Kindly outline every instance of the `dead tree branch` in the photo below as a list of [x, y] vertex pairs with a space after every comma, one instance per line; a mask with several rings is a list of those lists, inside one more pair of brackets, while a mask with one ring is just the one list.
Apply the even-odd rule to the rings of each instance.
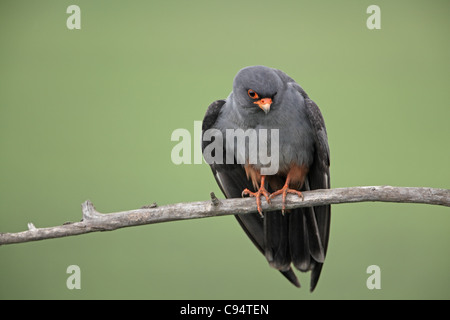
[[[82, 204], [82, 221], [73, 223], [67, 223], [60, 226], [41, 228], [36, 228], [32, 222], [28, 223], [28, 231], [13, 233], [0, 233], [0, 245], [19, 243], [78, 235], [98, 231], [109, 231], [121, 228], [149, 224], [181, 220], [257, 212], [255, 200], [251, 198], [218, 200], [212, 192], [210, 201], [172, 204], [159, 207], [154, 203], [139, 209], [105, 214], [97, 212], [92, 203], [88, 200]], [[288, 195], [286, 206], [287, 209], [309, 206], [332, 204], [375, 201], [380, 202], [419, 203], [445, 206], [450, 207], [450, 189], [441, 189], [418, 187], [368, 186], [370, 187], [360, 187], [340, 188], [325, 190], [317, 190], [304, 192], [304, 200], [296, 196]], [[262, 205], [263, 211], [281, 210], [281, 199], [277, 196], [270, 205], [263, 201]]]

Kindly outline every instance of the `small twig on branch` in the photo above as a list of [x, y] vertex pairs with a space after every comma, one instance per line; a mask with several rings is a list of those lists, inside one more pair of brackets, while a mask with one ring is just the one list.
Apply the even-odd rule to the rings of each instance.
[[[109, 231], [126, 227], [172, 221], [257, 212], [256, 201], [252, 198], [220, 200], [211, 192], [211, 200], [201, 202], [181, 203], [157, 207], [156, 203], [139, 209], [105, 214], [97, 212], [92, 203], [88, 200], [82, 204], [82, 221], [73, 223], [66, 223], [60, 226], [41, 228], [36, 228], [33, 223], [28, 223], [28, 230], [16, 233], [0, 233], [0, 245], [26, 242], [77, 235], [99, 231]], [[346, 203], [376, 201], [382, 202], [419, 203], [445, 206], [450, 207], [450, 189], [379, 186], [372, 187], [356, 187], [309, 191], [303, 192], [304, 200], [293, 195], [288, 195], [286, 205], [287, 209], [309, 206]], [[278, 197], [273, 199], [271, 204], [262, 201], [263, 211], [281, 210], [281, 201]]]
[[221, 202], [215, 195], [214, 192], [212, 192], [210, 193], [211, 201], [213, 206], [218, 206], [222, 203]]

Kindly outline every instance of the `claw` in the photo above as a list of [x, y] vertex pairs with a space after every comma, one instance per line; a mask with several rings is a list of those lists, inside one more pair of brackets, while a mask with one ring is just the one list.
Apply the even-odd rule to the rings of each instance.
[[253, 192], [248, 189], [244, 189], [241, 195], [244, 197], [244, 195], [248, 195], [251, 197], [255, 197], [256, 199], [257, 206], [258, 212], [262, 218], [263, 216], [261, 205], [261, 194], [265, 197], [267, 202], [270, 203], [270, 196], [269, 192], [265, 189], [264, 184], [264, 176], [261, 177], [261, 181], [260, 188], [255, 192]]
[[282, 213], [284, 216], [286, 204], [286, 199], [287, 193], [296, 194], [304, 200], [304, 198], [303, 194], [299, 191], [294, 189], [290, 189], [288, 186], [288, 183], [287, 183], [279, 190], [278, 190], [271, 194], [269, 198], [271, 199], [276, 196], [280, 194], [282, 194]]

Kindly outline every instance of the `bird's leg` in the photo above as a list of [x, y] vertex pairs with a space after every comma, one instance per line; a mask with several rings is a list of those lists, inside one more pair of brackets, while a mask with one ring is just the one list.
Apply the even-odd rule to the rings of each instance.
[[248, 195], [251, 197], [255, 197], [256, 198], [257, 208], [260, 215], [263, 216], [262, 212], [261, 203], [261, 195], [263, 195], [266, 199], [269, 204], [270, 202], [270, 195], [268, 191], [266, 190], [264, 186], [265, 182], [265, 176], [261, 175], [260, 187], [259, 188], [256, 192], [253, 192], [246, 188], [243, 191], [241, 196]]
[[291, 181], [290, 173], [291, 175], [290, 171], [287, 175], [285, 184], [284, 185], [282, 188], [272, 193], [269, 198], [271, 199], [276, 196], [280, 194], [282, 194], [282, 214], [286, 213], [285, 212], [285, 205], [287, 193], [297, 194], [297, 195], [303, 199], [305, 199], [304, 198], [303, 194], [299, 191], [294, 189], [290, 189], [289, 187], [290, 179]]

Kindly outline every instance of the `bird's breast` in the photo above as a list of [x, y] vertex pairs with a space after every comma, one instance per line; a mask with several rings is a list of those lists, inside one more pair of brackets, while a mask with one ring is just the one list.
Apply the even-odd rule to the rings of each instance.
[[281, 112], [286, 110], [280, 109], [272, 111], [260, 118], [256, 125], [241, 124], [228, 125], [228, 129], [224, 130], [227, 152], [233, 150], [238, 163], [243, 164], [251, 164], [254, 169], [258, 170], [275, 164], [277, 168], [276, 172], [288, 170], [292, 164], [303, 165], [309, 166], [312, 162], [314, 149], [313, 144], [314, 140], [312, 128], [305, 116], [302, 116], [301, 112]]

